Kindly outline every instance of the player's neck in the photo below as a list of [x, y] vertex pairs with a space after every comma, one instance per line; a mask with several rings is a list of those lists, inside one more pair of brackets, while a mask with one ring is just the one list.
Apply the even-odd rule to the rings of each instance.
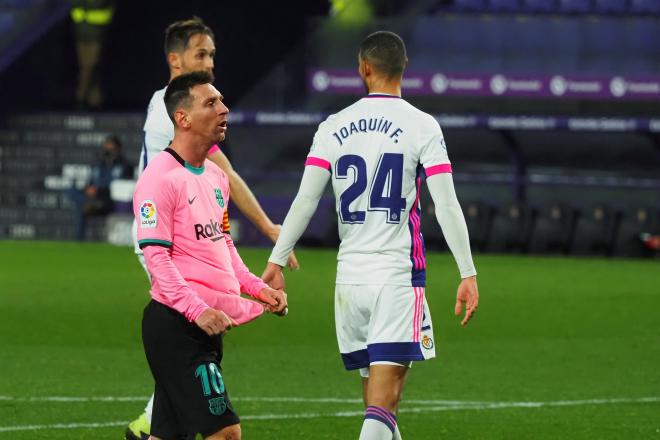
[[377, 93], [380, 94], [386, 94], [401, 97], [401, 85], [400, 81], [392, 81], [378, 80], [380, 81], [375, 81], [368, 85], [368, 92], [371, 94]]
[[169, 69], [170, 77], [168, 83], [172, 81], [174, 79], [183, 74], [182, 69], [171, 68]]
[[203, 166], [205, 160], [209, 150], [212, 146], [212, 144], [206, 146], [207, 143], [200, 139], [191, 137], [182, 136], [177, 133], [174, 138], [170, 146], [184, 161], [193, 166], [198, 168]]

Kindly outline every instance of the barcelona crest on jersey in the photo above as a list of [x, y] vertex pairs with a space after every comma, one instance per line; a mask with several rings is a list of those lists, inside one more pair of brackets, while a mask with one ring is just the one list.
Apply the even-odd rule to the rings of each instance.
[[217, 188], [214, 189], [215, 193], [216, 199], [218, 203], [221, 208], [224, 208], [225, 204], [223, 196], [221, 190]]

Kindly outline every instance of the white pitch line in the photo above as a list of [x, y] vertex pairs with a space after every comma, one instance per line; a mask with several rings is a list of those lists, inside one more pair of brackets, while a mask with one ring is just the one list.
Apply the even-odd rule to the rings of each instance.
[[[124, 402], [145, 401], [150, 398], [147, 396], [97, 396], [93, 397], [71, 396], [40, 396], [26, 397], [0, 396], [0, 401], [27, 402], [58, 402], [62, 403], [95, 402]], [[362, 404], [363, 400], [360, 398], [321, 398], [296, 397], [253, 397], [248, 396], [232, 398], [235, 401], [241, 401], [299, 403], [329, 403], [352, 404]], [[445, 400], [416, 400], [406, 400], [406, 403], [415, 404], [444, 405], [449, 405], [456, 404], [461, 405], [466, 403], [465, 401]], [[490, 402], [470, 402], [475, 404], [488, 403]]]
[[39, 430], [66, 429], [95, 428], [125, 426], [130, 422], [126, 421], [116, 421], [114, 422], [84, 423], [59, 424], [43, 425], [26, 425], [14, 426], [0, 427], [0, 432], [25, 431]]
[[[500, 405], [507, 407], [531, 407], [554, 406], [568, 406], [598, 404], [633, 403], [651, 403], [660, 402], [660, 397], [642, 397], [640, 398], [620, 398], [598, 399], [556, 401], [544, 402], [524, 402], [506, 401], [500, 402], [478, 401], [444, 400], [414, 399], [405, 399], [402, 404], [425, 405], [460, 406], [482, 406], [490, 408]], [[94, 396], [90, 397], [74, 396], [42, 396], [24, 397], [4, 396], [0, 395], [0, 401], [27, 402], [59, 402], [63, 403], [92, 402], [139, 402], [148, 400], [149, 396]], [[320, 398], [298, 397], [276, 397], [246, 396], [233, 398], [235, 402], [249, 401], [258, 402], [309, 403], [327, 403], [362, 404], [362, 398]]]
[[[363, 398], [318, 398], [296, 397], [240, 397], [232, 398], [233, 401], [240, 402], [244, 401], [271, 402], [282, 402], [305, 403], [335, 403], [358, 404], [363, 404]], [[474, 404], [487, 404], [491, 402], [474, 401], [470, 402], [466, 401], [448, 400], [427, 400], [405, 399], [404, 404], [453, 405], [463, 405], [467, 403]]]
[[[480, 410], [510, 408], [534, 408], [558, 406], [570, 406], [599, 405], [621, 403], [655, 403], [660, 402], [660, 397], [646, 397], [642, 398], [633, 398], [597, 399], [568, 401], [540, 402], [492, 402], [446, 401], [450, 404], [443, 406], [403, 407], [398, 410], [401, 413], [442, 412], [464, 410]], [[241, 419], [254, 420], [293, 419], [309, 418], [332, 417], [345, 417], [360, 416], [364, 414], [363, 410], [359, 411], [352, 411], [329, 413], [309, 413], [287, 414], [266, 414], [247, 416], [241, 416]], [[423, 401], [427, 403], [431, 401]]]
[[109, 396], [87, 397], [65, 396], [44, 396], [24, 397], [0, 396], [0, 401], [27, 402], [62, 402], [66, 403], [85, 402], [122, 402], [145, 401], [150, 398], [147, 396]]
[[[639, 403], [660, 403], [660, 397], [651, 397], [572, 400], [541, 402], [482, 402], [460, 401], [437, 401], [425, 400], [420, 402], [428, 403], [432, 402], [436, 403], [445, 402], [442, 406], [403, 407], [398, 410], [403, 413], [444, 412], [448, 411], [500, 409], [507, 408], [532, 408], [566, 406], [600, 405], [622, 403], [634, 404]], [[116, 421], [114, 422], [82, 423], [39, 425], [0, 426], [0, 432], [23, 431], [54, 429], [68, 429], [114, 427], [127, 425], [129, 421]], [[326, 413], [262, 414], [240, 416], [244, 420], [271, 420], [306, 419], [328, 417], [358, 417], [363, 415], [363, 410]], [[281, 399], [278, 401], [308, 401], [312, 398], [266, 398], [252, 397], [251, 400], [270, 401], [274, 399]], [[27, 398], [7, 398], [10, 396], [0, 396], [0, 400], [14, 400]], [[353, 403], [360, 399], [342, 399]], [[328, 399], [315, 399], [314, 401], [324, 401]], [[95, 401], [101, 398], [86, 398]], [[341, 399], [332, 399], [332, 403]], [[404, 403], [411, 403], [414, 401], [408, 401]]]

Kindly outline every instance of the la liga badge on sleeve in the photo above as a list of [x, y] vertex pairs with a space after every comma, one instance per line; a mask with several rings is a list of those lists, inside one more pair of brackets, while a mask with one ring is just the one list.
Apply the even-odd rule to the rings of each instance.
[[157, 211], [155, 202], [148, 200], [144, 200], [140, 205], [140, 218], [139, 220], [141, 228], [157, 228]]

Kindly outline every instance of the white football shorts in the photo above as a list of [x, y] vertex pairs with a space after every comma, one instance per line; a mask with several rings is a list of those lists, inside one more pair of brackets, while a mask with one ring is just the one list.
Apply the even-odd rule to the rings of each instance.
[[335, 314], [336, 330], [339, 348], [346, 370], [366, 368], [373, 363], [390, 362], [405, 364], [411, 361], [421, 361], [435, 357], [435, 344], [433, 336], [431, 316], [425, 297], [425, 288], [419, 287], [388, 285], [357, 285], [337, 284], [335, 291]]

